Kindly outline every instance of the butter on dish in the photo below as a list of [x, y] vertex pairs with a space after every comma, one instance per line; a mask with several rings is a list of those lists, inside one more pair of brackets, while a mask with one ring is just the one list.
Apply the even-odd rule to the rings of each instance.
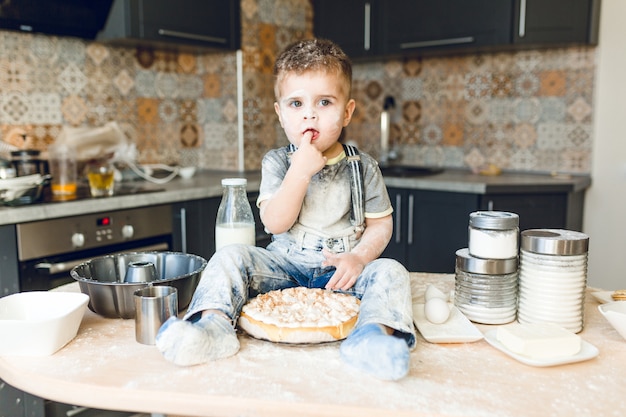
[[574, 333], [560, 326], [549, 323], [517, 323], [497, 328], [497, 340], [512, 352], [535, 359], [543, 359], [557, 357], [571, 356], [580, 352], [581, 348], [581, 338]]

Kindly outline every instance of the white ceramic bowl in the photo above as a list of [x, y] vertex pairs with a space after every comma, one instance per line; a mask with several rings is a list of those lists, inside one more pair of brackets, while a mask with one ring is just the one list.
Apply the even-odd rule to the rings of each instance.
[[83, 293], [44, 291], [34, 291], [13, 294], [0, 298], [0, 355], [39, 356], [51, 355], [60, 349], [73, 339], [76, 335], [90, 297]]
[[597, 306], [599, 310], [620, 335], [626, 340], [626, 301], [614, 301]]
[[196, 171], [196, 167], [192, 166], [187, 166], [189, 167], [183, 167], [179, 168], [178, 173], [181, 178], [186, 179], [192, 178]]

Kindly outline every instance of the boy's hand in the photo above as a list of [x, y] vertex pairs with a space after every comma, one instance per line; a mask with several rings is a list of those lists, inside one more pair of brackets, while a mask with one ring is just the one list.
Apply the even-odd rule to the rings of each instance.
[[291, 158], [291, 166], [295, 168], [304, 175], [311, 177], [318, 172], [325, 166], [327, 159], [311, 142], [313, 135], [313, 131], [306, 131], [303, 135], [297, 150], [293, 154]]
[[326, 289], [341, 290], [346, 291], [353, 287], [356, 282], [358, 277], [362, 272], [366, 264], [362, 260], [359, 255], [350, 252], [338, 253], [333, 253], [325, 249], [322, 251], [327, 260], [322, 262], [322, 267], [330, 266], [334, 266], [336, 271], [328, 282], [325, 287]]

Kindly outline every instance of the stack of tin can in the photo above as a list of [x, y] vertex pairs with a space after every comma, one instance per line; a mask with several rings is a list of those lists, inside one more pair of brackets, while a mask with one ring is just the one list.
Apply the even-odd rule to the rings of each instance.
[[496, 211], [478, 211], [470, 214], [468, 248], [459, 249], [456, 253], [455, 280], [455, 293], [454, 302], [457, 307], [469, 319], [474, 322], [488, 324], [502, 324], [514, 321], [517, 315], [518, 289], [519, 220], [519, 216], [515, 213]]

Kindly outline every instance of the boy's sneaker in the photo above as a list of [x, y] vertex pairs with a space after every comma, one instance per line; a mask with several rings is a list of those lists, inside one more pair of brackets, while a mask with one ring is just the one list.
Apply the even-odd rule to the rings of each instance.
[[350, 365], [383, 380], [397, 380], [407, 375], [409, 368], [409, 348], [407, 343], [404, 339], [387, 334], [382, 325], [372, 323], [360, 327], [354, 330], [340, 346], [340, 353], [343, 360]]
[[234, 328], [227, 319], [216, 314], [211, 314], [193, 323], [188, 321], [172, 317], [163, 324], [156, 335], [156, 346], [167, 360], [179, 366], [191, 366], [231, 356], [238, 352], [240, 345]]

